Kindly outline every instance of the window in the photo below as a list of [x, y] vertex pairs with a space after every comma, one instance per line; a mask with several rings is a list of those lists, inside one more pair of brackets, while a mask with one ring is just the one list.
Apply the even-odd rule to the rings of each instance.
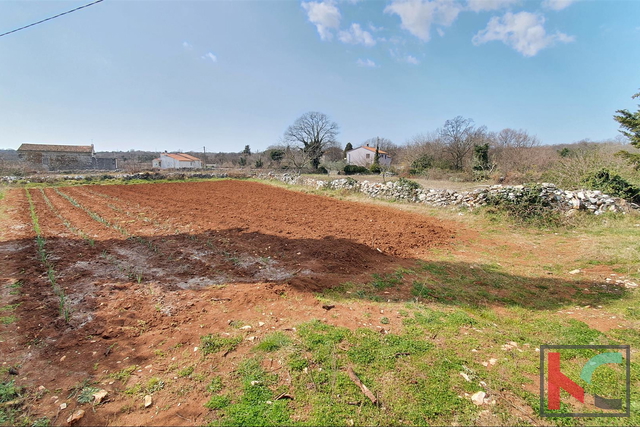
[[368, 152], [366, 155], [367, 160], [368, 159], [370, 158], [370, 154]]

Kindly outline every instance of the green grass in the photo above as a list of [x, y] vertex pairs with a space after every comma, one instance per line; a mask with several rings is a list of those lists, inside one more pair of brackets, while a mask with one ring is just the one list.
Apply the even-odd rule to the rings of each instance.
[[17, 317], [15, 315], [11, 315], [9, 316], [4, 316], [0, 317], [0, 324], [8, 325], [16, 322], [17, 321]]
[[218, 334], [209, 334], [201, 337], [201, 345], [202, 353], [205, 355], [222, 351], [229, 352], [233, 351], [242, 341], [242, 336], [232, 337], [224, 337]]
[[261, 341], [255, 348], [262, 351], [268, 352], [272, 352], [277, 350], [290, 344], [292, 339], [290, 338], [282, 332], [278, 331], [265, 336]]

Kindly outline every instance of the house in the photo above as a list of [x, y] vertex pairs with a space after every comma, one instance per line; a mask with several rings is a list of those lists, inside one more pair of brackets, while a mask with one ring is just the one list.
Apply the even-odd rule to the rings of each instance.
[[202, 168], [202, 161], [194, 156], [182, 153], [167, 153], [166, 151], [158, 158], [153, 160], [152, 163], [153, 168], [168, 169], [198, 169]]
[[[368, 145], [362, 146], [347, 152], [347, 164], [367, 167], [372, 165], [374, 161], [376, 149]], [[387, 152], [378, 149], [379, 159], [379, 164], [382, 166], [390, 166], [392, 158]]]
[[43, 168], [50, 171], [65, 170], [92, 169], [96, 167], [95, 154], [93, 145], [84, 146], [66, 145], [32, 144], [26, 143], [20, 146], [17, 151], [18, 155], [21, 160], [29, 163], [34, 167]]

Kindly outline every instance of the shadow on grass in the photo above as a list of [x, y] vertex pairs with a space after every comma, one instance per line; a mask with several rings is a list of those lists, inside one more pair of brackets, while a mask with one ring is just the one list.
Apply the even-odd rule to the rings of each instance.
[[416, 261], [415, 268], [399, 268], [385, 275], [373, 274], [372, 280], [364, 283], [348, 282], [337, 287], [323, 292], [323, 296], [330, 298], [357, 298], [377, 301], [410, 299], [425, 302], [433, 302], [449, 305], [479, 307], [492, 305], [517, 306], [529, 309], [542, 310], [556, 309], [568, 305], [602, 305], [614, 300], [624, 298], [628, 292], [624, 287], [606, 282], [587, 280], [568, 280], [552, 277], [526, 277], [503, 272], [499, 266], [486, 264], [482, 265], [459, 262], [432, 262]]

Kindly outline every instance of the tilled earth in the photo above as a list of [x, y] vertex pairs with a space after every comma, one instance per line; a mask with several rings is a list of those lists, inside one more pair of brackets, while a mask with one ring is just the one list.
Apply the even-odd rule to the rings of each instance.
[[[315, 318], [351, 328], [365, 324], [360, 312], [338, 306], [329, 317], [314, 293], [343, 283], [369, 281], [373, 273], [387, 273], [399, 267], [412, 265], [435, 247], [447, 245], [457, 236], [451, 224], [399, 210], [298, 193], [254, 182], [228, 180], [208, 182], [47, 188], [8, 191], [5, 198], [7, 208], [0, 232], [0, 297], [9, 304], [17, 304], [14, 323], [0, 326], [0, 356], [3, 368], [16, 367], [16, 383], [36, 392], [39, 398], [27, 403], [32, 418], [46, 416], [55, 424], [64, 424], [73, 411], [81, 407], [86, 412], [78, 424], [197, 425], [206, 421], [205, 394], [198, 386], [180, 393], [159, 394], [150, 407], [117, 392], [147, 377], [170, 370], [171, 366], [193, 355], [203, 335], [226, 331], [234, 320], [261, 325], [246, 334], [258, 338], [268, 332], [290, 329], [299, 323]], [[64, 290], [69, 317], [64, 320], [45, 265], [38, 257], [32, 215], [37, 217], [49, 265], [53, 267], [56, 283]], [[74, 387], [89, 381], [110, 392], [106, 402], [98, 406], [78, 403], [73, 397]], [[242, 345], [233, 353], [208, 357], [212, 370], [232, 370], [247, 352]], [[124, 383], [113, 375], [134, 364], [137, 368]], [[35, 208], [31, 214], [27, 191]]]

